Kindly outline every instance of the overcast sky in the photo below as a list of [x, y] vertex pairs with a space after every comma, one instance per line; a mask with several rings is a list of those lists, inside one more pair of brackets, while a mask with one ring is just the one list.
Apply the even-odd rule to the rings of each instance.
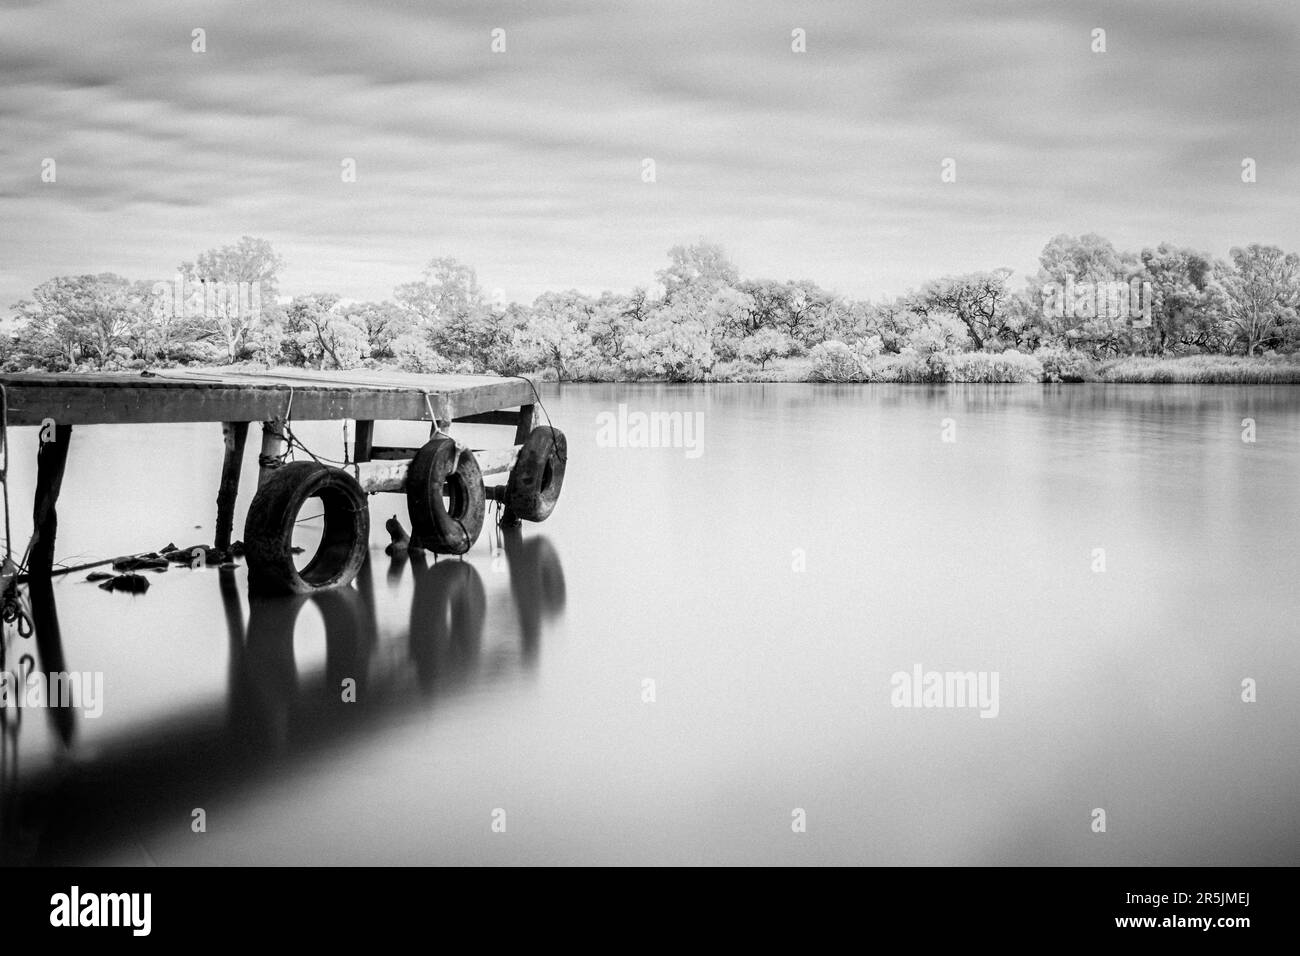
[[[101, 0], [6, 4], [0, 11], [0, 313], [52, 274], [115, 271], [134, 278], [169, 278], [178, 262], [247, 234], [270, 239], [286, 260], [281, 293], [334, 291], [350, 298], [384, 298], [434, 256], [450, 254], [477, 267], [482, 285], [524, 302], [546, 289], [623, 290], [652, 281], [670, 245], [704, 237], [723, 244], [746, 277], [807, 278], [858, 297], [900, 293], [937, 274], [1009, 265], [1022, 277], [1052, 234], [1098, 231], [1128, 249], [1168, 239], [1223, 255], [1231, 245], [1260, 240], [1300, 251], [1300, 3], [1209, 0], [1082, 2], [675, 0], [311, 0]], [[1242, 158], [1257, 160], [1258, 182], [1241, 183]], [[57, 160], [57, 183], [41, 183], [41, 161]], [[1105, 28], [1107, 53], [1091, 52], [1093, 27]], [[191, 52], [191, 31], [205, 28], [207, 53]], [[356, 159], [357, 182], [340, 181], [343, 158]], [[792, 29], [806, 30], [807, 53], [791, 52]], [[956, 159], [957, 182], [941, 182], [943, 158]], [[657, 183], [642, 183], [642, 159], [655, 159]], [[492, 29], [505, 29], [506, 53], [491, 52]]]

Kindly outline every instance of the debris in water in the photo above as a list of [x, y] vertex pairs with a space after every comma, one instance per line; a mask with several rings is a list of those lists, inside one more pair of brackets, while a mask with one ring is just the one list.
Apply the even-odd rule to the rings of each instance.
[[124, 572], [132, 572], [142, 570], [167, 569], [168, 565], [167, 559], [155, 553], [143, 554], [123, 557], [116, 559], [112, 562], [113, 571]]
[[413, 542], [401, 523], [394, 514], [385, 522], [385, 526], [390, 535], [391, 543], [385, 547], [385, 553], [393, 557], [400, 558], [412, 552], [418, 554], [423, 553], [424, 549]]
[[226, 560], [226, 554], [217, 549], [202, 545], [196, 545], [186, 548], [174, 549], [166, 553], [165, 557], [167, 561], [177, 564], [193, 565], [198, 558], [203, 565], [217, 565]]
[[140, 574], [126, 573], [108, 579], [99, 584], [100, 589], [112, 591], [124, 591], [130, 593], [143, 593], [147, 591], [150, 585], [149, 580]]
[[112, 579], [115, 575], [108, 572], [100, 571], [95, 571], [87, 575], [86, 581], [93, 582], [102, 581]]

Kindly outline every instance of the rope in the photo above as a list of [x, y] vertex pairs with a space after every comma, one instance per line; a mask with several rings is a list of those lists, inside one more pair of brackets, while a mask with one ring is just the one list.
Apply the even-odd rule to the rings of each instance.
[[[440, 437], [452, 441], [455, 453], [450, 474], [454, 474], [459, 468], [462, 453], [468, 449], [463, 444], [443, 430], [437, 417], [429, 390], [423, 388], [421, 392], [425, 400], [430, 419], [433, 423], [433, 432], [431, 439]], [[448, 517], [459, 526], [465, 546], [460, 551], [454, 552], [457, 556], [462, 556], [470, 551], [471, 545], [470, 537], [462, 520], [448, 512]]]
[[3, 497], [5, 540], [5, 563], [12, 563], [12, 548], [10, 515], [7, 474], [8, 473], [9, 451], [7, 429], [7, 415], [8, 411], [7, 388], [0, 383], [0, 453], [3, 457], [0, 467], [0, 483], [3, 487]]
[[541, 410], [543, 415], [546, 419], [546, 427], [551, 430], [552, 446], [560, 462], [567, 465], [567, 454], [561, 455], [559, 451], [559, 447], [555, 437], [556, 430], [551, 421], [549, 414], [533, 380], [521, 375], [511, 375], [506, 377], [518, 378], [528, 383], [534, 395], [535, 403]]

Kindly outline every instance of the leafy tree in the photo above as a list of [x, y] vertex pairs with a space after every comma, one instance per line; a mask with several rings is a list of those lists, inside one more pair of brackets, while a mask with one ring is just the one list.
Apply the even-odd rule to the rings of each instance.
[[597, 301], [587, 329], [594, 350], [601, 359], [616, 366], [624, 357], [624, 343], [627, 335], [642, 318], [645, 310], [646, 292], [643, 288], [636, 288], [630, 297], [604, 291]]
[[353, 303], [338, 309], [339, 315], [361, 330], [364, 340], [364, 349], [366, 357], [377, 359], [393, 357], [392, 345], [395, 338], [413, 329], [413, 321], [410, 311], [390, 301]]
[[199, 255], [195, 262], [183, 262], [179, 268], [183, 281], [192, 288], [214, 287], [224, 294], [203, 294], [205, 308], [199, 318], [207, 334], [214, 336], [224, 345], [228, 361], [236, 362], [250, 333], [264, 318], [263, 310], [276, 302], [278, 291], [278, 276], [284, 262], [267, 240], [244, 236], [237, 243], [207, 250]]
[[533, 315], [527, 326], [516, 333], [516, 346], [520, 354], [533, 361], [536, 366], [554, 368], [559, 382], [571, 377], [574, 367], [591, 353], [591, 340], [580, 325], [580, 316], [587, 314], [580, 309], [569, 309], [554, 306], [554, 300], [550, 300], [540, 310], [535, 306]]
[[711, 343], [714, 356], [719, 360], [729, 361], [737, 357], [740, 344], [744, 340], [745, 324], [754, 304], [748, 295], [730, 286], [721, 286], [703, 303], [687, 305], [670, 305], [665, 307], [674, 312], [673, 321], [679, 323], [694, 321]]
[[420, 280], [399, 286], [394, 292], [395, 301], [411, 315], [414, 324], [428, 336], [431, 347], [438, 353], [450, 359], [474, 361], [489, 343], [490, 337], [485, 330], [484, 316], [489, 311], [474, 269], [449, 256], [432, 259], [424, 269]]
[[1151, 306], [1150, 348], [1159, 355], [1172, 347], [1185, 344], [1206, 345], [1216, 336], [1218, 323], [1215, 314], [1221, 305], [1219, 290], [1214, 283], [1213, 264], [1209, 257], [1189, 248], [1182, 248], [1162, 242], [1157, 248], [1144, 248], [1140, 254], [1142, 265], [1141, 281], [1150, 284]]
[[669, 303], [686, 298], [697, 301], [707, 300], [722, 286], [734, 287], [738, 281], [738, 271], [719, 245], [704, 240], [688, 246], [676, 245], [669, 250], [670, 265], [656, 274], [665, 291], [664, 301]]
[[921, 316], [929, 318], [939, 313], [947, 313], [963, 323], [977, 351], [1004, 338], [1014, 339], [1014, 334], [1008, 326], [1005, 305], [1010, 295], [1007, 282], [1012, 270], [1002, 268], [990, 271], [941, 278], [927, 283], [912, 300], [911, 308]]
[[742, 282], [737, 287], [753, 301], [747, 321], [747, 331], [751, 332], [766, 327], [777, 328], [787, 333], [793, 342], [809, 343], [820, 338], [821, 334], [828, 331], [829, 320], [839, 303], [835, 295], [824, 290], [811, 280], [781, 281], [760, 279]]
[[907, 348], [922, 355], [943, 354], [952, 354], [969, 350], [971, 341], [967, 325], [954, 316], [944, 312], [940, 312], [926, 318], [910, 330], [906, 339]]
[[1040, 254], [1039, 286], [1048, 282], [1064, 284], [1068, 276], [1076, 283], [1108, 281], [1123, 277], [1135, 270], [1136, 262], [1132, 255], [1117, 252], [1110, 241], [1096, 234], [1088, 234], [1077, 237], [1061, 234], [1050, 239]]
[[863, 313], [866, 335], [880, 337], [883, 352], [894, 354], [901, 352], [914, 329], [925, 320], [910, 309], [909, 298], [899, 297], [894, 299], [872, 304], [866, 304]]
[[478, 284], [475, 269], [451, 257], [439, 257], [430, 261], [423, 271], [421, 279], [398, 287], [393, 295], [399, 305], [411, 312], [417, 321], [429, 326], [442, 324], [453, 325], [483, 305], [483, 294]]
[[671, 381], [699, 381], [707, 378], [717, 360], [711, 333], [696, 310], [683, 303], [673, 305], [663, 304], [646, 317], [627, 338], [624, 369], [635, 375], [664, 377]]
[[360, 364], [366, 342], [364, 331], [349, 317], [335, 310], [339, 297], [331, 293], [295, 297], [286, 310], [286, 324], [295, 330], [296, 343], [306, 361], [318, 363], [319, 368], [332, 367], [336, 369], [354, 368]]
[[742, 341], [739, 347], [740, 357], [758, 364], [764, 370], [768, 362], [776, 358], [788, 356], [793, 348], [793, 343], [788, 334], [781, 330], [769, 327], [760, 330]]
[[1225, 315], [1234, 333], [1236, 341], [1240, 342], [1246, 355], [1252, 355], [1284, 326], [1295, 322], [1297, 305], [1300, 305], [1300, 258], [1277, 247], [1252, 244], [1243, 248], [1237, 247], [1230, 250], [1231, 266], [1223, 262], [1216, 270], [1217, 279], [1225, 297]]
[[24, 329], [26, 347], [36, 362], [50, 368], [67, 369], [87, 360], [102, 369], [119, 357], [119, 350], [125, 350], [133, 330], [143, 319], [150, 302], [139, 285], [113, 273], [56, 277], [43, 283], [33, 291], [33, 299], [17, 302], [13, 308]]
[[396, 337], [391, 345], [399, 367], [406, 371], [428, 374], [445, 372], [451, 370], [451, 364], [447, 359], [436, 352], [429, 343], [427, 336], [414, 331], [409, 331]]

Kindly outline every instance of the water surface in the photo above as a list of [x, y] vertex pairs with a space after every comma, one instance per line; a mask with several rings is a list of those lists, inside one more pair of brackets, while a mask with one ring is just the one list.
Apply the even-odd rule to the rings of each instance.
[[[373, 561], [354, 587], [319, 600], [249, 601], [244, 571], [174, 569], [156, 577], [146, 596], [110, 595], [72, 574], [54, 586], [67, 669], [105, 673], [103, 716], [28, 711], [5, 749], [3, 848], [9, 862], [209, 864], [502, 863], [1251, 864], [1300, 862], [1298, 590], [1300, 391], [1278, 386], [553, 386], [544, 394], [551, 417], [570, 437], [565, 493], [551, 520], [499, 541], [486, 533], [465, 561], [392, 562], [382, 554], [384, 517], [405, 512], [400, 496], [372, 498]], [[210, 539], [222, 443], [217, 425], [75, 428], [60, 510], [59, 558], [67, 563]], [[999, 712], [891, 707], [891, 675], [922, 668], [998, 674]], [[699, 448], [606, 447], [599, 424], [622, 403], [635, 411], [700, 415]], [[11, 504], [20, 539], [28, 535], [36, 431], [15, 428]], [[298, 434], [322, 455], [341, 456], [339, 424], [299, 425]], [[416, 444], [420, 425], [388, 425], [377, 442]], [[255, 484], [250, 448], [236, 535]], [[477, 445], [502, 441], [503, 428], [462, 432]], [[342, 679], [357, 680], [358, 702], [340, 701]], [[1257, 680], [1258, 702], [1241, 702], [1243, 679]], [[33, 641], [10, 639], [9, 667]], [[1107, 832], [1091, 832], [1094, 808], [1106, 810]], [[193, 809], [206, 811], [206, 833], [191, 831]], [[1244, 418], [1255, 419], [1256, 442], [1241, 441]], [[794, 810], [804, 810], [807, 832], [792, 832]]]

